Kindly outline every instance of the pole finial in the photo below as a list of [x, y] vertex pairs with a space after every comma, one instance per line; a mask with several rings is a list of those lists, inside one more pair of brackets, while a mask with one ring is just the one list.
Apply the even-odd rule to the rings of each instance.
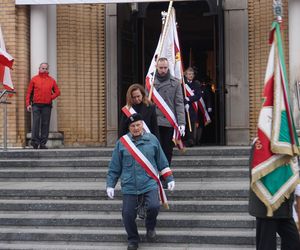
[[273, 0], [273, 8], [274, 14], [276, 18], [276, 19], [279, 23], [282, 22], [282, 1], [280, 0]]

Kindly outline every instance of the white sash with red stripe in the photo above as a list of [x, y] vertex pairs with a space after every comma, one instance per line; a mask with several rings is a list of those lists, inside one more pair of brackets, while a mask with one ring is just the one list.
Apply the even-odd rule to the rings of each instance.
[[[160, 110], [164, 115], [169, 122], [173, 127], [174, 129], [173, 140], [177, 145], [179, 149], [183, 149], [183, 145], [178, 127], [180, 126], [178, 125], [174, 114], [162, 97], [160, 95], [157, 90], [153, 87], [153, 91], [152, 98], [154, 102]], [[150, 83], [150, 79], [148, 76], [146, 79], [146, 87], [149, 92], [151, 87]]]
[[[187, 95], [187, 97], [194, 96], [193, 90], [190, 88], [188, 84], [185, 84], [186, 91]], [[192, 106], [196, 113], [198, 112], [198, 106], [197, 101], [193, 102], [192, 101]]]
[[[128, 117], [129, 117], [133, 114], [137, 112], [131, 107], [129, 109], [127, 105], [125, 105], [122, 109], [123, 113]], [[148, 133], [151, 133], [150, 129], [148, 127], [144, 121], [143, 122], [143, 126], [144, 130]]]
[[208, 125], [211, 121], [210, 117], [207, 111], [205, 103], [202, 97], [201, 97], [199, 101], [198, 100], [199, 107], [203, 116], [204, 122], [205, 127], [207, 125]]
[[[144, 155], [134, 144], [131, 140], [128, 135], [125, 135], [120, 138], [121, 142], [129, 152], [140, 165], [147, 173], [150, 176], [157, 182], [159, 189], [159, 193], [160, 199], [162, 203], [165, 208], [168, 208], [167, 198], [159, 177], [159, 175], [151, 163]], [[168, 167], [163, 170], [164, 171], [163, 176], [167, 176], [173, 173], [171, 171]]]

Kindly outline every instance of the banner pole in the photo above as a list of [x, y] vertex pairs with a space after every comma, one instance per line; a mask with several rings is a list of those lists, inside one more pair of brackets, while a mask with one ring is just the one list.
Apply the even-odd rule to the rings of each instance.
[[3, 107], [3, 112], [4, 110], [3, 115], [3, 150], [6, 151], [7, 151], [7, 106], [4, 102]]

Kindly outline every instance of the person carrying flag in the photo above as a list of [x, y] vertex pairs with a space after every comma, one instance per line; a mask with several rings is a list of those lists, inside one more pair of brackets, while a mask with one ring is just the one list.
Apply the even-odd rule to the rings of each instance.
[[[175, 115], [176, 121], [178, 125], [178, 129], [181, 137], [185, 136], [185, 126], [186, 122], [185, 117], [183, 96], [181, 84], [175, 77], [170, 74], [168, 59], [163, 57], [162, 57], [157, 60], [156, 70], [157, 69], [154, 80], [154, 87], [160, 96], [166, 104], [171, 112]], [[174, 143], [173, 140], [174, 127], [170, 123], [165, 114], [162, 112], [160, 107], [157, 107], [156, 112], [157, 116], [157, 120], [159, 128], [160, 142], [164, 152], [168, 160], [169, 164], [171, 164]]]
[[159, 198], [164, 206], [168, 209], [167, 199], [161, 183], [159, 179], [159, 175], [163, 177], [168, 183], [168, 190], [173, 191], [175, 187], [175, 184], [172, 172], [158, 140], [153, 134], [144, 132], [142, 118], [140, 114], [136, 113], [130, 116], [127, 120], [127, 125], [129, 129], [129, 133], [121, 137], [116, 143], [108, 169], [106, 185], [106, 191], [109, 198], [114, 199], [114, 189], [120, 177], [121, 181], [121, 189], [123, 196], [123, 202], [122, 213], [123, 221], [128, 238], [128, 250], [137, 250], [140, 238], [135, 220], [138, 214], [141, 219], [144, 210], [145, 220], [146, 234], [147, 240], [151, 242], [155, 240], [156, 234], [155, 228], [160, 206]]
[[191, 67], [190, 67], [186, 69], [185, 74], [185, 81], [187, 92], [187, 97], [185, 97], [185, 108], [186, 112], [189, 112], [191, 124], [191, 127], [192, 131], [189, 130], [188, 126], [186, 127], [185, 136], [184, 141], [185, 139], [185, 144], [187, 147], [191, 147], [195, 145], [197, 142], [197, 128], [199, 125], [199, 121], [198, 106], [198, 102], [200, 98], [200, 82], [194, 79], [195, 77], [195, 73], [193, 68]]
[[277, 244], [277, 232], [281, 238], [281, 250], [300, 250], [300, 240], [296, 225], [293, 216], [293, 208], [294, 192], [296, 187], [299, 183], [299, 171], [298, 158], [300, 154], [300, 148], [292, 111], [289, 87], [284, 59], [280, 25], [282, 20], [280, 15], [280, 3], [276, 3], [279, 10], [274, 11], [277, 16], [277, 20], [273, 22], [269, 40], [271, 45], [264, 82], [263, 99], [262, 107], [258, 118], [257, 137], [253, 143], [250, 162], [250, 183], [249, 206], [249, 214], [256, 217], [256, 250], [277, 250]]
[[[300, 250], [300, 240], [299, 235], [296, 224], [293, 217], [293, 211], [294, 197], [293, 192], [289, 198], [285, 198], [284, 201], [271, 217], [267, 215], [267, 209], [265, 205], [258, 197], [250, 187], [249, 194], [249, 214], [256, 217], [256, 250], [276, 250], [277, 246], [276, 233], [278, 233], [281, 238], [281, 250]], [[251, 149], [250, 160], [250, 172], [251, 170], [251, 166], [253, 163], [253, 154], [256, 143], [254, 142]], [[250, 182], [252, 181], [251, 174], [250, 176]]]

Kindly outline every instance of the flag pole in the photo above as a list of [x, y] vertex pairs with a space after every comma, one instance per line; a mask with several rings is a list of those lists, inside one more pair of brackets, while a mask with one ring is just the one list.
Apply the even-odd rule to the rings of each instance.
[[[182, 85], [184, 92], [183, 90], [184, 94], [184, 98], [186, 99], [187, 96], [186, 91], [184, 74], [183, 69], [183, 62], [181, 52], [181, 46], [180, 46], [178, 30], [177, 31], [177, 35], [178, 43], [180, 48], [179, 53], [180, 55], [181, 67], [182, 83], [183, 87]], [[192, 130], [190, 116], [189, 110], [187, 110], [186, 113], [187, 113], [187, 117], [189, 129], [190, 132], [192, 132]], [[176, 28], [177, 30], [177, 27]]]
[[[171, 12], [173, 3], [173, 1], [170, 1], [169, 4], [168, 11], [165, 24], [164, 23], [162, 36], [161, 43], [159, 45], [159, 52], [157, 56], [157, 59], [159, 59], [162, 51], [162, 46], [164, 42], [166, 36], [167, 28], [170, 17]], [[150, 88], [149, 95], [148, 98], [150, 102], [152, 98], [152, 97], [154, 81], [157, 69], [156, 70], [156, 66], [155, 69], [151, 84], [150, 83]]]

